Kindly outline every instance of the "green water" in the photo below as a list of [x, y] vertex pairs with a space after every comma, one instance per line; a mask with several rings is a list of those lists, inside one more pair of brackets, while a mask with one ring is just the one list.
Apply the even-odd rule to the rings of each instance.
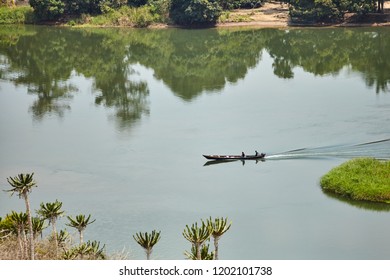
[[[174, 29], [152, 30], [112, 29], [81, 29], [3, 26], [0, 30], [0, 176], [2, 190], [7, 188], [6, 178], [22, 172], [34, 172], [39, 186], [31, 195], [32, 208], [38, 209], [40, 203], [61, 200], [67, 215], [90, 214], [97, 220], [86, 231], [85, 238], [104, 242], [109, 252], [129, 251], [129, 258], [144, 259], [144, 253], [131, 236], [140, 231], [162, 230], [162, 237], [151, 257], [157, 259], [183, 259], [190, 246], [181, 234], [185, 226], [209, 217], [228, 217], [234, 224], [220, 242], [220, 259], [388, 259], [389, 206], [363, 203], [353, 203], [324, 194], [318, 184], [320, 177], [332, 168], [354, 156], [388, 157], [389, 141], [360, 147], [355, 153], [355, 145], [390, 138], [390, 28], [260, 29], [218, 29], [196, 30]], [[236, 162], [206, 166], [202, 154], [239, 154], [243, 151], [249, 154], [256, 150], [274, 155], [264, 162]], [[0, 217], [13, 210], [23, 210], [23, 201], [4, 193], [0, 194]], [[307, 153], [283, 156], [283, 151], [306, 148]], [[62, 217], [59, 227], [64, 229], [66, 220]], [[309, 151], [316, 151], [315, 158]]]

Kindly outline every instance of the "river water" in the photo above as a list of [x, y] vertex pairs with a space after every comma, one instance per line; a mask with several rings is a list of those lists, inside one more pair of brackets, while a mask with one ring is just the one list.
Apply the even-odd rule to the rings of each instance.
[[[182, 259], [191, 246], [181, 235], [185, 227], [208, 217], [227, 217], [233, 226], [220, 240], [220, 259], [388, 259], [390, 255], [388, 242], [390, 207], [381, 204], [357, 203], [324, 194], [319, 185], [320, 176], [352, 157], [365, 156], [390, 159], [390, 32], [389, 28], [319, 29], [227, 29], [183, 30], [73, 29], [50, 27], [9, 27], [0, 29], [0, 176], [2, 189], [8, 189], [6, 178], [21, 173], [33, 172], [38, 185], [31, 194], [31, 206], [37, 210], [41, 202], [62, 201], [67, 215], [90, 214], [97, 220], [86, 229], [85, 239], [102, 241], [110, 254], [126, 251], [126, 258], [143, 259], [145, 254], [131, 236], [138, 232], [161, 230], [162, 238], [153, 250], [152, 259]], [[267, 153], [265, 161], [240, 161], [210, 165], [201, 154], [251, 154], [256, 150]], [[23, 211], [24, 202], [3, 192], [0, 196], [0, 217], [13, 210]], [[59, 222], [59, 228], [66, 228], [77, 239], [75, 231], [65, 226], [66, 220], [64, 216]]]

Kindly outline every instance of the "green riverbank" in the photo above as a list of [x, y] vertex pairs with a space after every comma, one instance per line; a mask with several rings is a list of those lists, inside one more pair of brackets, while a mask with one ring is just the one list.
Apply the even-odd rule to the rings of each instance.
[[332, 193], [355, 200], [390, 203], [390, 161], [381, 161], [370, 158], [359, 158], [350, 160], [333, 169], [321, 178], [320, 184], [324, 191]]

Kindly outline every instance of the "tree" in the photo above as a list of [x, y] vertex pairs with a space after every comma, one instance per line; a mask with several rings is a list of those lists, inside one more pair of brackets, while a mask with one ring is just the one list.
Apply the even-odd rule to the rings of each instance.
[[[201, 260], [213, 260], [214, 258], [214, 254], [213, 252], [209, 252], [209, 244], [203, 244], [200, 250], [201, 252]], [[197, 254], [198, 256], [197, 250], [193, 244], [191, 247], [191, 252], [189, 252], [185, 251], [184, 253], [187, 258], [188, 259], [193, 260], [197, 260]]]
[[217, 0], [172, 0], [170, 10], [170, 16], [173, 21], [178, 24], [183, 25], [206, 25], [215, 24], [222, 12], [222, 9]]
[[[68, 242], [70, 237], [69, 233], [65, 230], [59, 230], [61, 231], [56, 234], [56, 237], [58, 243], [58, 247], [64, 249], [66, 246], [67, 242]], [[55, 237], [53, 236], [52, 236], [48, 239], [50, 240], [54, 240]]]
[[201, 248], [204, 243], [209, 239], [212, 234], [213, 230], [208, 223], [206, 224], [202, 219], [202, 224], [199, 228], [197, 224], [198, 223], [193, 224], [190, 228], [187, 224], [185, 229], [183, 232], [183, 236], [195, 247], [196, 257], [197, 260], [201, 260]]
[[27, 214], [22, 212], [18, 213], [12, 210], [11, 214], [7, 215], [6, 217], [6, 221], [10, 221], [11, 225], [12, 228], [8, 228], [8, 231], [13, 232], [13, 234], [16, 234], [19, 248], [19, 259], [23, 259], [27, 258], [28, 254], [27, 242], [25, 232], [25, 228], [27, 224]]
[[136, 233], [135, 237], [133, 234], [133, 237], [138, 244], [145, 249], [147, 260], [150, 260], [150, 256], [152, 252], [153, 246], [160, 240], [161, 236], [160, 237], [161, 231], [157, 232], [154, 229], [151, 234], [150, 234], [146, 232], [143, 234], [142, 232]]
[[214, 249], [215, 247], [214, 258], [216, 260], [218, 260], [218, 244], [219, 240], [224, 233], [230, 229], [232, 223], [228, 224], [227, 219], [228, 218], [222, 219], [224, 218], [215, 218], [214, 222], [213, 223], [211, 216], [210, 219], [208, 221], [212, 229], [212, 234], [214, 241]]
[[65, 5], [64, 1], [60, 0], [29, 0], [29, 2], [30, 6], [34, 8], [34, 12], [39, 20], [53, 20], [57, 19], [63, 15], [65, 11]]
[[67, 224], [69, 226], [77, 229], [79, 233], [80, 237], [80, 244], [84, 243], [83, 242], [83, 233], [86, 228], [89, 224], [92, 224], [96, 220], [90, 221], [91, 215], [89, 215], [86, 219], [86, 216], [84, 215], [77, 215], [75, 219], [71, 218], [73, 217], [67, 216], [67, 217], [70, 222], [71, 223]]
[[32, 219], [33, 231], [33, 235], [34, 241], [39, 235], [42, 239], [42, 234], [43, 230], [48, 226], [45, 224], [45, 220], [38, 217], [33, 217]]
[[106, 256], [104, 252], [105, 245], [104, 244], [101, 248], [100, 246], [100, 242], [94, 241], [88, 241], [85, 243], [83, 243], [64, 251], [63, 256], [62, 254], [62, 259], [67, 260], [83, 259], [96, 260], [105, 260]]
[[12, 178], [12, 177], [7, 178], [8, 183], [12, 186], [12, 189], [6, 191], [11, 193], [11, 195], [18, 193], [19, 198], [23, 198], [25, 202], [26, 207], [27, 221], [29, 229], [30, 256], [30, 260], [34, 260], [34, 245], [33, 230], [29, 198], [29, 194], [32, 190], [33, 187], [37, 187], [36, 183], [33, 178], [34, 173], [29, 174], [20, 174]]
[[378, 10], [377, 8], [378, 13], [383, 13], [384, 11], [384, 0], [377, 0], [377, 2]]
[[52, 234], [54, 241], [56, 250], [56, 254], [58, 257], [58, 243], [56, 226], [56, 222], [59, 217], [63, 215], [64, 211], [61, 211], [62, 204], [63, 203], [56, 200], [55, 202], [51, 203], [41, 203], [40, 205], [40, 209], [36, 212], [45, 219], [49, 220], [49, 224], [53, 225], [52, 226]]

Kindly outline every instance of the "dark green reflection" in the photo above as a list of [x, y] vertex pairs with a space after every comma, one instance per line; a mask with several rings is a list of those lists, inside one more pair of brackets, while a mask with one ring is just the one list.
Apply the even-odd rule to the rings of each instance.
[[31, 111], [34, 117], [39, 119], [48, 114], [63, 115], [65, 111], [70, 109], [72, 96], [79, 91], [78, 85], [70, 84], [69, 79], [72, 75], [81, 74], [93, 80], [95, 92], [96, 104], [114, 108], [121, 128], [128, 126], [149, 112], [147, 81], [134, 78], [132, 65], [138, 63], [153, 70], [156, 78], [161, 80], [178, 96], [184, 100], [191, 100], [205, 91], [219, 91], [225, 87], [226, 83], [233, 83], [245, 77], [249, 69], [259, 64], [264, 49], [272, 56], [274, 73], [277, 77], [290, 79], [294, 78], [294, 68], [299, 67], [315, 75], [337, 75], [341, 69], [345, 68], [360, 74], [368, 87], [374, 88], [376, 92], [387, 92], [390, 80], [390, 28], [322, 29], [292, 29], [288, 30], [270, 29], [218, 29], [196, 30], [170, 29], [161, 30], [129, 29], [73, 29], [50, 27], [25, 27], [17, 28], [13, 26], [8, 28], [4, 27], [0, 30], [0, 78], [27, 86], [29, 93], [36, 95], [37, 99], [31, 107]]
[[[42, 27], [28, 27], [19, 29], [20, 33], [15, 33], [13, 27], [2, 30], [0, 34], [0, 54], [5, 56], [4, 62], [6, 66], [2, 68], [1, 77], [12, 82], [17, 85], [24, 85], [28, 87], [28, 92], [38, 97], [30, 109], [35, 119], [39, 119], [48, 114], [55, 114], [62, 116], [65, 110], [70, 109], [69, 100], [73, 94], [80, 90], [77, 85], [70, 84], [69, 79], [72, 75], [81, 74], [88, 78], [92, 78], [96, 96], [95, 100], [96, 104], [115, 108], [117, 119], [121, 127], [130, 125], [144, 114], [149, 112], [147, 98], [149, 91], [145, 81], [131, 81], [131, 75], [133, 71], [125, 59], [128, 53], [128, 41], [123, 37], [121, 32], [113, 30], [73, 30], [64, 28]], [[10, 34], [19, 36], [12, 36], [10, 40]]]
[[323, 191], [324, 194], [330, 198], [346, 203], [357, 208], [371, 211], [382, 212], [390, 212], [390, 204], [384, 203], [375, 202], [363, 201], [358, 201], [354, 200], [338, 195], [329, 192]]
[[294, 78], [294, 67], [301, 67], [307, 72], [317, 75], [338, 74], [340, 70], [346, 67], [355, 72], [360, 73], [369, 87], [374, 87], [377, 93], [387, 91], [390, 79], [390, 32], [389, 28], [321, 29], [308, 29], [299, 29], [282, 30], [274, 29], [228, 29], [192, 30], [137, 30], [131, 34], [139, 37], [131, 42], [130, 47], [131, 59], [153, 69], [156, 77], [164, 81], [172, 90], [175, 94], [186, 100], [190, 100], [205, 90], [211, 91], [222, 89], [227, 82], [235, 82], [240, 79], [244, 78], [249, 68], [255, 67], [261, 59], [261, 54], [264, 49], [270, 54], [273, 59], [274, 74], [281, 78]]
[[255, 67], [260, 60], [265, 38], [259, 30], [219, 30], [215, 29], [201, 30], [191, 30], [171, 29], [169, 30], [136, 30], [131, 34], [136, 37], [131, 43], [129, 47], [131, 62], [138, 62], [154, 70], [156, 78], [161, 79], [176, 95], [185, 100], [190, 100], [204, 91], [217, 91], [223, 89], [227, 81], [233, 83], [245, 77], [249, 68]]
[[331, 28], [327, 29], [294, 29], [281, 32], [265, 31], [265, 33], [271, 32], [266, 48], [274, 60], [274, 74], [282, 78], [294, 78], [293, 68], [298, 66], [303, 68], [307, 72], [317, 75], [337, 74], [343, 67], [348, 67], [353, 71], [361, 74], [367, 85], [375, 88], [376, 93], [389, 91], [390, 75], [390, 30], [387, 28], [368, 28], [338, 29]]

